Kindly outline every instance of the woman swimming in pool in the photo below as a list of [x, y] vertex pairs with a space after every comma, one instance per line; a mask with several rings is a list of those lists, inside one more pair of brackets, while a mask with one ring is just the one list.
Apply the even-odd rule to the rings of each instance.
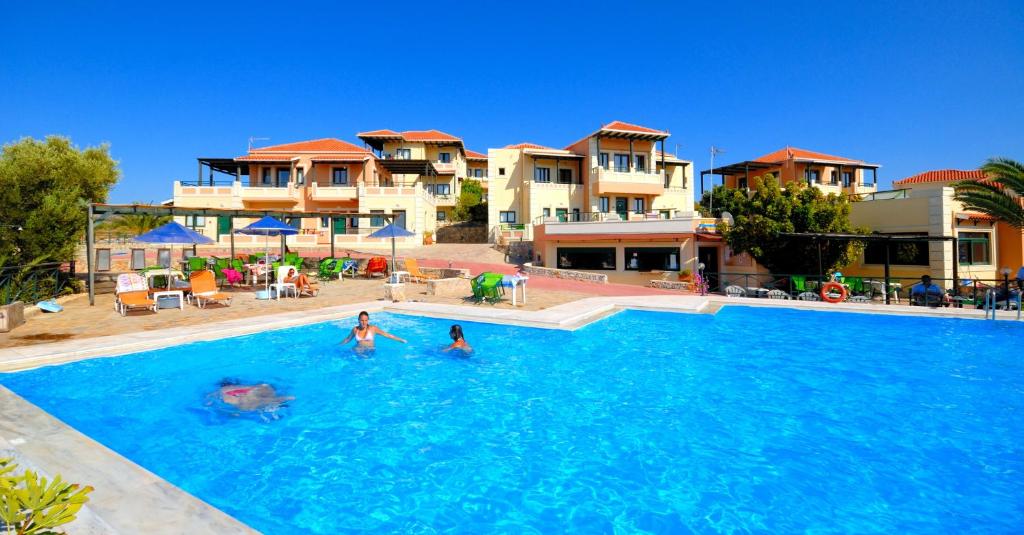
[[243, 411], [254, 411], [272, 409], [276, 408], [288, 401], [295, 400], [294, 396], [278, 396], [275, 389], [271, 385], [264, 383], [253, 385], [244, 385], [235, 380], [226, 380], [220, 382], [217, 394], [222, 402]]
[[465, 340], [462, 328], [459, 324], [453, 324], [450, 329], [449, 334], [453, 341], [453, 343], [447, 347], [444, 351], [458, 350], [464, 353], [468, 353], [472, 352], [472, 349]]
[[374, 347], [374, 339], [377, 334], [397, 341], [403, 343], [407, 343], [407, 341], [399, 337], [394, 336], [375, 325], [369, 324], [369, 316], [367, 312], [361, 311], [358, 316], [359, 323], [341, 343], [343, 345], [347, 344], [354, 338], [357, 343], [357, 347], [368, 348]]

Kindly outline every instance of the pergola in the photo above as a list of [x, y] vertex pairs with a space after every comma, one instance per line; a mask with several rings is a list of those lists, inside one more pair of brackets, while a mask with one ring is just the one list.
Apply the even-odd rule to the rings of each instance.
[[95, 220], [99, 217], [118, 215], [132, 215], [143, 214], [159, 216], [183, 216], [228, 217], [230, 222], [230, 257], [235, 257], [234, 226], [234, 218], [261, 218], [265, 216], [280, 218], [330, 218], [330, 257], [335, 256], [335, 234], [334, 219], [339, 218], [365, 218], [378, 217], [383, 218], [386, 224], [391, 224], [393, 216], [389, 214], [334, 211], [314, 211], [304, 212], [284, 210], [223, 209], [209, 208], [192, 208], [135, 204], [131, 205], [122, 205], [89, 203], [86, 242], [86, 255], [88, 274], [88, 290], [90, 306], [94, 305], [94, 292], [95, 274], [94, 267], [95, 241]]
[[560, 183], [558, 175], [561, 168], [560, 166], [562, 161], [572, 162], [576, 162], [577, 171], [576, 184], [582, 184], [582, 163], [585, 157], [582, 155], [566, 152], [551, 152], [531, 149], [527, 149], [523, 151], [525, 155], [531, 157], [534, 163], [534, 167], [536, 167], [538, 160], [555, 160], [555, 172], [553, 177], [549, 177], [550, 182], [555, 183]]
[[[751, 171], [756, 172], [774, 168], [779, 168], [783, 162], [765, 162], [752, 160], [700, 171], [702, 195], [704, 190], [704, 177], [709, 174], [712, 178], [712, 190], [715, 175], [723, 176], [723, 186], [725, 176], [740, 176], [744, 177], [749, 188]], [[794, 160], [796, 163], [811, 166], [827, 166], [836, 167], [840, 174], [846, 169], [871, 169], [873, 174], [873, 184], [877, 186], [877, 165], [847, 161], [816, 160], [799, 158]]]
[[[789, 238], [810, 239], [815, 242], [818, 254], [818, 268], [819, 276], [823, 276], [823, 269], [821, 255], [821, 242], [834, 240], [848, 242], [881, 242], [888, 243], [932, 241], [946, 242], [951, 240], [955, 254], [958, 246], [956, 236], [893, 235], [875, 234], [819, 233], [779, 233], [780, 237]], [[885, 251], [884, 272], [884, 291], [886, 304], [890, 304], [889, 284], [891, 263], [889, 249], [887, 245]], [[959, 288], [958, 261], [953, 261], [953, 288]]]
[[[204, 166], [209, 169], [208, 185], [211, 186], [215, 185], [214, 176], [214, 171], [225, 174], [234, 176], [234, 181], [240, 181], [243, 175], [249, 176], [249, 166], [247, 162], [241, 162], [231, 158], [217, 158], [201, 157], [196, 159], [198, 163], [197, 186], [202, 186], [204, 181]], [[282, 161], [287, 162], [287, 159], [282, 158]]]

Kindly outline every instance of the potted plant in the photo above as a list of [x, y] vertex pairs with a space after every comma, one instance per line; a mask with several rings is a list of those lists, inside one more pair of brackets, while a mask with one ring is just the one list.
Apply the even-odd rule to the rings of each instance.
[[678, 280], [682, 282], [690, 282], [692, 279], [692, 272], [688, 269], [681, 269], [678, 273]]
[[434, 243], [433, 240], [433, 235], [432, 231], [424, 231], [423, 236], [423, 241], [424, 245], [430, 245]]

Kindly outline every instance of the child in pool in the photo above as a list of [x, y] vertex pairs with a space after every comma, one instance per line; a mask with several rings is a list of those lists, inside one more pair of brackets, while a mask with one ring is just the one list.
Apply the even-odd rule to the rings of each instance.
[[447, 347], [444, 351], [460, 350], [462, 352], [468, 353], [472, 351], [472, 349], [464, 339], [463, 331], [461, 326], [457, 324], [451, 326], [449, 334], [453, 341], [453, 343]]

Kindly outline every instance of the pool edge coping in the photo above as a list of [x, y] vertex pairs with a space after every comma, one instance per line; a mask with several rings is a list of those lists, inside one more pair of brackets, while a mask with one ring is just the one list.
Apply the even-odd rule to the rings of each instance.
[[[59, 474], [66, 481], [92, 486], [94, 490], [86, 505], [93, 517], [97, 518], [117, 533], [190, 534], [253, 534], [260, 533], [230, 515], [164, 479], [81, 432], [0, 384], [0, 404], [4, 409], [0, 414], [0, 442], [17, 452], [18, 456], [51, 475]], [[70, 533], [75, 533], [75, 522], [66, 526]]]

